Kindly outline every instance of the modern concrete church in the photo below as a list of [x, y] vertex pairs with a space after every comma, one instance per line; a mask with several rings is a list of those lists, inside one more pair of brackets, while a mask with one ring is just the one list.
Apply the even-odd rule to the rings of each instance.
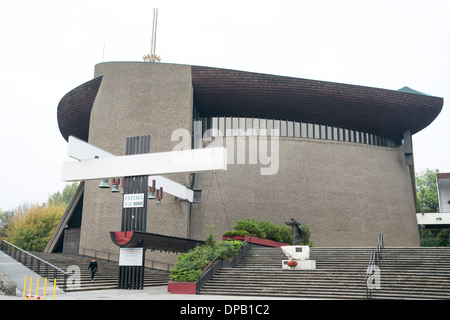
[[[64, 139], [74, 136], [115, 155], [126, 155], [126, 137], [150, 135], [150, 153], [166, 152], [182, 148], [205, 148], [212, 145], [227, 147], [228, 170], [166, 175], [172, 180], [195, 191], [196, 201], [188, 202], [165, 193], [160, 205], [153, 201], [148, 202], [146, 232], [203, 241], [213, 225], [217, 240], [240, 219], [268, 220], [280, 225], [294, 218], [309, 227], [314, 245], [335, 247], [344, 246], [375, 246], [378, 233], [383, 231], [385, 244], [391, 246], [419, 246], [416, 208], [412, 136], [432, 123], [443, 107], [443, 100], [405, 87], [397, 91], [353, 85], [207, 67], [147, 62], [109, 62], [95, 65], [94, 78], [68, 92], [60, 101], [57, 112], [59, 128]], [[122, 195], [99, 188], [100, 181], [82, 181], [45, 251], [76, 253], [118, 260], [119, 247], [111, 241], [110, 232], [121, 229]], [[158, 250], [146, 253], [147, 266], [167, 270], [176, 262], [177, 254]]]

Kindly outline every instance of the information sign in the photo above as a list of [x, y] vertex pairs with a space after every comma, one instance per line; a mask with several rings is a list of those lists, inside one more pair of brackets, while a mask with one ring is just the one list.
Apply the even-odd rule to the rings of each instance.
[[138, 194], [124, 194], [123, 203], [123, 208], [139, 208], [144, 206], [144, 193], [140, 193]]
[[142, 262], [143, 254], [143, 248], [120, 248], [119, 262], [119, 266], [142, 266], [143, 260]]

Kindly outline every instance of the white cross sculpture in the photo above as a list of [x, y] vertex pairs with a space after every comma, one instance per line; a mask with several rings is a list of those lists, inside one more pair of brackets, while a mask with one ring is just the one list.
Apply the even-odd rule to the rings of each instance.
[[68, 141], [69, 147], [68, 152], [68, 156], [77, 160], [63, 162], [62, 171], [62, 180], [68, 182], [86, 180], [109, 179], [130, 176], [136, 176], [149, 175], [149, 184], [155, 179], [158, 187], [163, 187], [164, 191], [177, 197], [177, 198], [193, 202], [194, 191], [182, 185], [159, 175], [174, 173], [183, 173], [199, 172], [215, 170], [227, 170], [227, 156], [226, 149], [222, 147], [218, 148], [212, 148], [188, 150], [120, 156], [116, 156], [81, 140], [71, 135]]

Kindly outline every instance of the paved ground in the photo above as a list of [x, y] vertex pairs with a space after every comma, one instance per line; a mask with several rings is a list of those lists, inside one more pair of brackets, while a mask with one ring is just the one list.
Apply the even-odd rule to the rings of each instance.
[[[203, 295], [192, 295], [170, 294], [167, 290], [167, 286], [159, 286], [157, 287], [148, 287], [143, 290], [122, 290], [118, 289], [110, 290], [101, 290], [65, 293], [60, 289], [56, 287], [55, 300], [217, 300], [280, 300], [276, 298], [261, 297], [239, 296]], [[25, 292], [29, 294], [29, 280], [32, 276], [32, 288], [31, 293], [35, 294], [38, 275], [9, 256], [0, 251], [0, 269], [6, 273], [17, 285], [16, 296], [0, 296], [0, 300], [23, 300], [24, 280], [27, 275], [27, 280]], [[46, 300], [53, 300], [53, 285], [47, 282], [46, 295]], [[44, 294], [44, 279], [40, 277], [38, 293], [42, 298]], [[286, 300], [284, 297], [282, 300]]]
[[[65, 293], [61, 291], [55, 295], [55, 300], [216, 300], [269, 300], [278, 300], [277, 298], [240, 296], [203, 295], [171, 294], [167, 292], [167, 286], [161, 286], [159, 287], [149, 287], [142, 290], [121, 290], [117, 289], [111, 290], [102, 290], [78, 292]], [[22, 291], [19, 291], [16, 297], [4, 296], [0, 296], [0, 300], [23, 300], [22, 295]], [[54, 294], [47, 288], [47, 300], [51, 300], [53, 295]], [[287, 299], [279, 299], [283, 301]]]

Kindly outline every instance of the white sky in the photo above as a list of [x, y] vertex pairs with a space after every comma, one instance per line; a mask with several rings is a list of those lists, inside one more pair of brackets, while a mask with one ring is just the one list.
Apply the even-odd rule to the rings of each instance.
[[56, 115], [58, 102], [68, 91], [93, 78], [95, 64], [102, 62], [104, 46], [104, 61], [142, 61], [142, 56], [150, 51], [153, 8], [159, 8], [156, 53], [163, 58], [160, 62], [208, 66], [376, 87], [397, 90], [406, 85], [416, 90], [444, 98], [444, 109], [431, 125], [413, 137], [416, 171], [428, 168], [450, 173], [450, 137], [449, 133], [450, 109], [445, 105], [450, 93], [450, 1], [378, 0], [374, 1], [324, 0], [270, 1], [258, 0], [196, 1], [176, 1], [54, 0], [23, 0], [19, 1], [3, 1], [0, 6], [0, 121], [0, 208], [4, 210], [12, 209], [24, 203], [43, 203], [51, 193], [62, 190], [66, 184], [60, 181], [62, 161], [67, 160], [67, 144], [59, 132]]

